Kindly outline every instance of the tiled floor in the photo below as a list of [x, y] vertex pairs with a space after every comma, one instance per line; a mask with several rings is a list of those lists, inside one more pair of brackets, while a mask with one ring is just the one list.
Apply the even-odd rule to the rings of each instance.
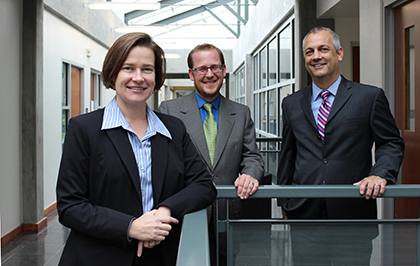
[[54, 211], [47, 217], [48, 221], [48, 226], [38, 233], [24, 233], [6, 245], [1, 250], [1, 258], [2, 266], [57, 266], [66, 240], [69, 233], [69, 229], [62, 226], [58, 221], [57, 211]]

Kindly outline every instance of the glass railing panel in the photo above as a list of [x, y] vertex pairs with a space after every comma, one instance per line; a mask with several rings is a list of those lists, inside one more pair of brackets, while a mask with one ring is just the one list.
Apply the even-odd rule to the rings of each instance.
[[304, 224], [300, 223], [292, 224], [252, 224], [248, 223], [242, 224], [232, 224], [233, 234], [232, 241], [233, 253], [230, 265], [237, 266], [255, 265], [262, 266], [273, 266], [282, 265], [286, 266], [307, 265], [388, 265], [419, 265], [419, 250], [418, 223], [398, 224], [362, 224]]
[[[223, 232], [227, 233], [227, 265], [358, 265], [420, 265], [418, 228], [420, 219], [342, 220], [284, 220], [276, 218], [268, 219], [230, 219], [218, 222]], [[359, 194], [359, 188], [351, 185], [299, 186], [263, 186], [250, 198], [267, 198], [274, 199], [278, 197], [287, 198], [361, 198], [365, 197]], [[420, 198], [420, 185], [389, 185], [382, 198]], [[226, 198], [231, 199], [236, 198], [236, 190], [231, 186], [218, 186], [218, 199]], [[410, 241], [404, 242], [404, 237]], [[229, 213], [228, 204], [226, 208]], [[254, 239], [260, 237], [259, 241]]]
[[177, 262], [177, 266], [210, 266], [210, 262], [209, 243], [207, 225], [207, 213], [206, 209], [191, 213], [184, 216], [182, 229], [180, 242], [179, 246]]
[[[350, 261], [347, 265], [358, 265], [362, 262], [351, 261], [362, 256], [365, 250], [369, 251], [369, 265], [420, 265], [420, 219], [339, 220], [286, 220], [266, 217], [262, 219], [241, 219], [221, 221], [219, 231], [227, 233], [228, 255], [227, 266], [266, 265], [298, 265], [300, 257], [303, 265], [317, 265], [326, 259], [334, 258], [336, 266], [344, 260]], [[185, 215], [177, 265], [210, 265], [207, 229], [207, 215], [206, 210]], [[278, 197], [345, 198], [355, 198], [360, 197], [357, 187], [349, 185], [311, 186], [276, 186], [261, 186], [257, 192], [250, 198], [274, 200]], [[420, 185], [389, 185], [382, 198], [420, 198]], [[234, 186], [217, 186], [219, 199], [225, 198], [230, 199], [237, 198]], [[335, 258], [335, 254], [340, 247], [350, 252], [343, 253]], [[313, 246], [312, 256], [301, 252], [311, 250], [308, 246]], [[311, 239], [317, 240], [316, 244], [311, 244]], [[369, 250], [370, 240], [373, 246]]]

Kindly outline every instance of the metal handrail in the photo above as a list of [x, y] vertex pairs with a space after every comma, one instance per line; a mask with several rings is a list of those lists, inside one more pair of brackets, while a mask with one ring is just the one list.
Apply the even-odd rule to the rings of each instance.
[[[359, 186], [349, 185], [261, 185], [255, 193], [249, 198], [329, 198], [363, 198], [364, 196], [359, 194]], [[385, 192], [381, 197], [384, 198], [420, 198], [420, 185], [387, 185]], [[233, 186], [216, 186], [218, 193], [217, 198], [237, 198], [236, 188]]]
[[[265, 185], [261, 185], [255, 193], [249, 198], [364, 198], [359, 192], [360, 187], [352, 185]], [[420, 226], [420, 219], [354, 219], [312, 219], [314, 220], [290, 219], [286, 220], [282, 219], [233, 219], [229, 218], [229, 205], [227, 199], [226, 204], [226, 220], [218, 220], [218, 211], [216, 209], [217, 231], [222, 232], [226, 231], [227, 237], [227, 265], [232, 265], [232, 247], [233, 243], [232, 224], [239, 223], [271, 223], [284, 224], [307, 223], [313, 224], [318, 223], [338, 223], [342, 224], [349, 223], [365, 223], [363, 224], [373, 223], [377, 224], [382, 223], [416, 223]], [[388, 185], [385, 192], [381, 197], [386, 198], [420, 198], [420, 185]], [[217, 201], [224, 198], [229, 199], [237, 198], [237, 192], [235, 186], [216, 186], [218, 192]]]
[[[208, 244], [207, 215], [206, 210], [202, 210], [197, 212], [185, 215], [184, 218], [177, 265], [181, 266], [210, 265]], [[350, 185], [261, 185], [257, 191], [249, 198], [354, 198], [363, 198], [364, 196], [359, 194], [359, 187]], [[386, 223], [390, 222], [409, 223], [419, 223], [420, 219], [396, 219], [362, 220], [357, 219], [347, 220], [295, 220], [262, 219], [228, 219], [226, 223], [271, 223], [275, 222], [290, 223], [309, 223], [313, 222], [332, 223]], [[420, 198], [420, 185], [387, 185], [385, 193], [379, 198]], [[218, 192], [217, 199], [233, 199], [237, 198], [237, 189], [233, 186], [221, 186], [216, 186]], [[231, 242], [231, 235], [227, 241]]]

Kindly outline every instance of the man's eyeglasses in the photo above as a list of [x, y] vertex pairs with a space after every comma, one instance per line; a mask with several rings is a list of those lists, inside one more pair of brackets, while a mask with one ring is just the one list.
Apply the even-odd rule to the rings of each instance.
[[196, 68], [192, 68], [193, 71], [197, 71], [195, 72], [199, 75], [203, 75], [207, 74], [209, 68], [213, 74], [220, 73], [223, 69], [224, 66], [222, 65], [213, 65], [209, 67], [204, 67], [204, 66]]

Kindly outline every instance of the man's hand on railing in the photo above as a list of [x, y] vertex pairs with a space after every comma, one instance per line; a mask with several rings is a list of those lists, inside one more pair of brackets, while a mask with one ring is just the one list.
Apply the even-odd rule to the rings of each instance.
[[234, 183], [234, 184], [237, 189], [237, 195], [242, 199], [247, 199], [248, 197], [256, 192], [259, 186], [259, 181], [251, 176], [246, 174], [243, 174], [237, 178]]
[[[385, 191], [387, 182], [386, 180], [378, 176], [372, 176], [374, 175], [367, 177], [366, 177], [362, 180], [358, 182], [353, 184], [353, 185], [361, 187], [359, 191], [362, 196], [364, 193], [367, 200], [371, 198], [374, 199], [383, 195]], [[366, 194], [365, 195], [365, 190], [366, 190]]]

